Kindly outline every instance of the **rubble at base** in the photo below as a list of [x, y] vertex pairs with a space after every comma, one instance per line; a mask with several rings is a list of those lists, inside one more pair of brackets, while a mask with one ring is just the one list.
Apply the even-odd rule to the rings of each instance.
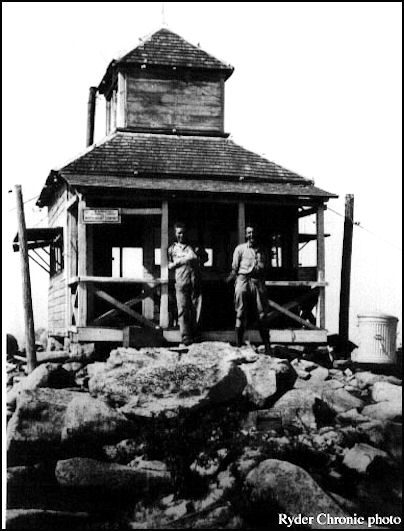
[[90, 354], [70, 361], [63, 355], [59, 362], [44, 362], [29, 376], [16, 372], [14, 363], [8, 362], [8, 461], [7, 528], [63, 528], [63, 518], [74, 529], [151, 529], [155, 528], [234, 529], [256, 529], [276, 525], [278, 512], [329, 512], [337, 516], [378, 514], [401, 516], [402, 486], [400, 474], [402, 459], [401, 378], [362, 370], [347, 360], [332, 360], [319, 351], [306, 354], [298, 350], [276, 347], [274, 358], [250, 347], [236, 348], [221, 342], [193, 344], [185, 353], [166, 348], [114, 349], [104, 362]]

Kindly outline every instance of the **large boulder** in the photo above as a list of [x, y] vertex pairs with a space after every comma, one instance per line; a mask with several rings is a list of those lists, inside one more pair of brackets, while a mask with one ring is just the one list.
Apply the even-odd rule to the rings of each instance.
[[316, 429], [318, 420], [321, 420], [321, 417], [331, 415], [328, 407], [319, 397], [317, 393], [309, 388], [304, 388], [300, 389], [293, 389], [284, 394], [275, 404], [271, 409], [271, 413], [278, 413], [281, 417], [283, 427], [294, 432], [299, 431], [306, 431], [309, 429]]
[[58, 456], [62, 449], [61, 433], [64, 425], [65, 412], [69, 403], [81, 393], [62, 389], [40, 388], [32, 391], [27, 390], [23, 391], [18, 395], [16, 409], [7, 426], [7, 454], [9, 466], [29, 464]]
[[48, 530], [63, 529], [67, 530], [76, 529], [90, 529], [88, 526], [92, 521], [89, 514], [85, 512], [80, 512], [58, 511], [46, 509], [8, 509], [6, 513], [6, 529], [44, 529]]
[[150, 469], [135, 468], [123, 465], [112, 463], [107, 463], [88, 458], [78, 457], [58, 461], [55, 470], [55, 475], [58, 482], [61, 486], [66, 487], [88, 489], [100, 488], [104, 491], [117, 492], [125, 492], [132, 491], [141, 493], [163, 491], [171, 484], [171, 478], [168, 472], [154, 471]]
[[[327, 515], [344, 519], [348, 516], [330, 496], [317, 484], [307, 471], [289, 462], [275, 459], [268, 459], [263, 461], [247, 475], [246, 484], [249, 491], [250, 502], [257, 512], [264, 515], [270, 511], [277, 513], [277, 524], [286, 525], [304, 525], [311, 529], [323, 529], [324, 525], [319, 515]], [[344, 524], [334, 523], [333, 528], [346, 529], [346, 519]], [[306, 518], [305, 522], [293, 520], [299, 515]], [[291, 518], [289, 522], [286, 517]]]
[[101, 401], [91, 397], [86, 393], [62, 389], [40, 388], [32, 391], [23, 391], [17, 398], [17, 407], [7, 427], [8, 466], [29, 464], [48, 459], [72, 455], [79, 445], [81, 450], [93, 451], [107, 442], [118, 441], [131, 432], [132, 426], [128, 419]]
[[287, 360], [265, 356], [260, 356], [256, 362], [239, 365], [246, 376], [247, 384], [243, 392], [244, 396], [257, 407], [265, 407], [271, 398], [284, 392], [292, 388], [297, 376], [295, 371]]
[[121, 412], [132, 418], [151, 418], [162, 413], [172, 417], [177, 415], [180, 410], [189, 410], [203, 406], [224, 403], [240, 398], [247, 382], [246, 377], [239, 365], [245, 357], [240, 351], [224, 343], [207, 342], [193, 345], [181, 356], [164, 348], [142, 349], [138, 359], [135, 353], [130, 360], [121, 354], [117, 359], [108, 362], [90, 378], [88, 384], [91, 394], [103, 397], [122, 406]]
[[402, 403], [398, 401], [384, 401], [373, 404], [367, 405], [362, 409], [361, 414], [373, 419], [382, 420], [389, 420], [394, 421], [402, 419]]
[[54, 363], [45, 363], [35, 368], [31, 373], [16, 384], [13, 387], [7, 395], [7, 404], [10, 406], [15, 406], [16, 400], [19, 394], [24, 391], [37, 389], [38, 388], [61, 388], [66, 387], [72, 384], [72, 380], [71, 375], [58, 364]]
[[391, 401], [395, 401], [402, 402], [402, 387], [385, 381], [379, 381], [374, 383], [371, 394], [374, 401], [376, 402]]
[[343, 465], [356, 472], [362, 474], [366, 473], [371, 465], [377, 460], [385, 460], [388, 458], [388, 454], [384, 451], [364, 443], [357, 443], [354, 447], [345, 450], [344, 453]]
[[320, 394], [322, 400], [329, 405], [329, 407], [337, 413], [343, 413], [352, 409], [360, 409], [364, 406], [364, 402], [360, 399], [354, 396], [345, 389], [343, 388], [338, 388], [334, 389], [325, 387]]
[[73, 398], [69, 403], [66, 410], [61, 435], [61, 440], [67, 443], [90, 446], [94, 444], [104, 444], [110, 441], [116, 441], [129, 434], [132, 428], [131, 424], [123, 414], [116, 411], [104, 402], [83, 393]]

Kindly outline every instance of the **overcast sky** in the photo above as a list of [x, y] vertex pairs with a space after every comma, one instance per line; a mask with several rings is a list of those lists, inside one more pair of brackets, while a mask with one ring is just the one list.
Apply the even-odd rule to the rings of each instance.
[[[351, 338], [357, 341], [357, 314], [377, 310], [398, 316], [401, 331], [401, 240], [402, 48], [401, 3], [265, 3], [166, 3], [164, 7], [165, 20], [169, 28], [194, 44], [235, 67], [235, 72], [226, 83], [225, 128], [236, 142], [314, 181], [317, 186], [340, 196], [338, 200], [331, 200], [326, 215], [326, 232], [332, 235], [326, 240], [327, 326], [330, 332], [337, 332], [343, 220], [337, 213], [343, 214], [345, 193], [355, 195], [355, 221], [361, 224], [354, 228], [351, 300]], [[4, 329], [22, 339], [23, 321], [19, 255], [11, 252], [11, 241], [17, 230], [14, 193], [7, 193], [17, 182], [23, 186], [24, 201], [38, 195], [50, 170], [73, 158], [85, 148], [88, 88], [99, 83], [109, 62], [138, 45], [140, 38], [162, 27], [162, 3], [80, 3], [3, 2], [3, 309]], [[31, 262], [35, 326], [47, 326], [47, 274]], [[39, 210], [32, 201], [26, 204], [27, 226], [46, 226], [46, 209]], [[97, 109], [96, 137], [101, 139], [105, 131], [100, 99]]]

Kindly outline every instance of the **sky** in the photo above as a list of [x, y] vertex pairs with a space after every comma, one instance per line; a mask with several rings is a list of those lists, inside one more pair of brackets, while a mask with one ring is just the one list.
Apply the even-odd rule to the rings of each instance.
[[[402, 244], [401, 159], [402, 131], [402, 7], [400, 2], [310, 2], [166, 3], [120, 2], [3, 2], [3, 330], [14, 334], [23, 343], [23, 319], [19, 253], [13, 253], [11, 242], [17, 230], [14, 185], [21, 183], [25, 202], [38, 195], [49, 172], [75, 157], [85, 149], [88, 89], [99, 84], [110, 61], [137, 46], [140, 38], [159, 29], [164, 24], [187, 40], [235, 67], [234, 73], [226, 83], [225, 128], [233, 140], [281, 165], [315, 181], [316, 186], [339, 195], [339, 199], [330, 201], [325, 216], [325, 232], [332, 235], [326, 239], [326, 279], [329, 283], [326, 296], [327, 326], [330, 333], [338, 332], [338, 315], [344, 203], [346, 193], [355, 197], [351, 290], [350, 335], [353, 342], [358, 340], [358, 314], [379, 311], [399, 317], [399, 343], [401, 339]], [[31, 261], [31, 277], [35, 327], [47, 327], [47, 274]], [[27, 227], [46, 226], [46, 209], [39, 210], [33, 199], [25, 204]], [[96, 141], [104, 136], [103, 100], [97, 99]]]

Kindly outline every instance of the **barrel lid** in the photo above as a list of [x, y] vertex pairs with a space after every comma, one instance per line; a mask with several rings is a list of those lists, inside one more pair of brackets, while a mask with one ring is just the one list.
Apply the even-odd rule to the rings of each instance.
[[398, 321], [398, 318], [395, 316], [379, 312], [366, 312], [368, 313], [358, 314], [357, 317], [360, 318], [373, 318], [390, 319], [394, 319]]

